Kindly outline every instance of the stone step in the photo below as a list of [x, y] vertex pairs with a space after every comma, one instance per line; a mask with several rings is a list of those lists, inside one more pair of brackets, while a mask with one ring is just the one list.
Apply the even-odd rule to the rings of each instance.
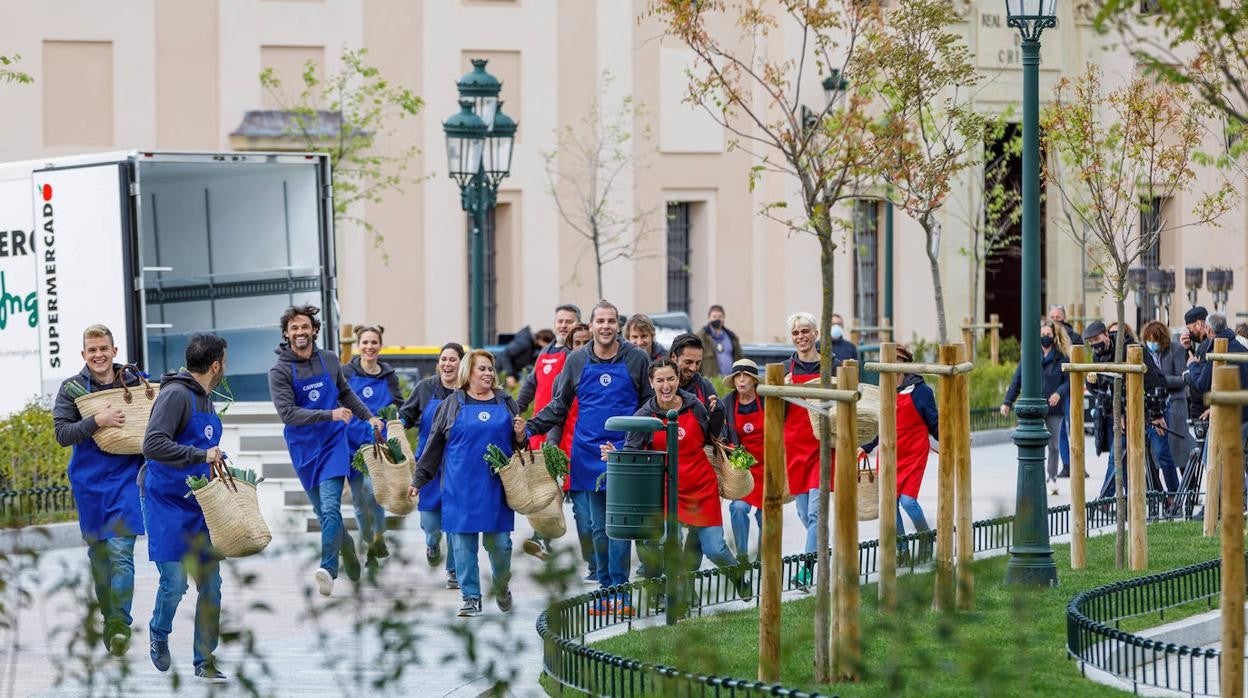
[[264, 462], [261, 467], [261, 474], [266, 480], [297, 479], [297, 475], [292, 463], [288, 461], [282, 461]]
[[[283, 492], [284, 505], [288, 507], [311, 507], [311, 502], [306, 492], [300, 488], [295, 490], [287, 490]], [[353, 500], [344, 488], [343, 496], [341, 501], [344, 506], [350, 506]]]
[[240, 450], [252, 452], [287, 452], [288, 448], [283, 436], [279, 434], [275, 435], [267, 434], [250, 434], [240, 436]]

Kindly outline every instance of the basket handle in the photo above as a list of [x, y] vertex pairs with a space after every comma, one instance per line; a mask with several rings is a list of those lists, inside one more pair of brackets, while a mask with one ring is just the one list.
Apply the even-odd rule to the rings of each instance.
[[224, 459], [222, 459], [213, 463], [211, 467], [212, 475], [218, 479], [222, 480], [225, 486], [234, 493], [238, 493], [237, 484], [229, 469], [225, 464]]
[[858, 466], [857, 477], [860, 482], [865, 473], [869, 482], [874, 482], [876, 478], [876, 474], [875, 469], [871, 466], [869, 456], [863, 452], [858, 459]]
[[128, 371], [139, 382], [143, 385], [145, 394], [148, 400], [154, 400], [155, 390], [151, 384], [135, 364], [127, 364], [122, 367], [121, 372], [120, 380], [123, 391], [124, 400], [129, 405], [132, 401], [132, 397], [128, 388], [125, 383], [125, 377]]

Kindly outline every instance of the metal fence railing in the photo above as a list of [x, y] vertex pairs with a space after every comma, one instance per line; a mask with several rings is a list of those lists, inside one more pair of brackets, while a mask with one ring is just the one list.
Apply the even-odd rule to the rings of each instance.
[[978, 408], [970, 410], [970, 432], [1003, 429], [1012, 429], [1015, 425], [1015, 419], [1012, 412], [1005, 416], [1000, 415], [999, 408]]
[[33, 524], [58, 515], [69, 515], [77, 510], [70, 487], [66, 485], [56, 485], [14, 490], [0, 490], [0, 527], [15, 527]]
[[[544, 642], [543, 674], [560, 686], [594, 695], [629, 696], [653, 695], [746, 696], [788, 696], [795, 698], [818, 695], [756, 681], [699, 674], [596, 650], [585, 643], [589, 634], [622, 624], [630, 629], [635, 622], [664, 614], [663, 582], [661, 578], [638, 581], [604, 590], [597, 590], [553, 603], [537, 620], [537, 630]], [[741, 568], [702, 569], [684, 577], [690, 615], [700, 615], [711, 606], [736, 601], [757, 601], [760, 584], [757, 562], [743, 568], [748, 576], [738, 585], [736, 581]], [[973, 545], [975, 553], [1007, 549], [1012, 544], [1012, 515], [974, 522]], [[898, 537], [898, 568], [912, 571], [933, 559], [936, 532], [931, 530]], [[813, 586], [816, 553], [804, 553], [783, 557], [783, 592]], [[1188, 517], [1190, 509], [1173, 506], [1173, 495], [1152, 491], [1147, 495], [1151, 521]], [[1088, 530], [1115, 525], [1115, 499], [1107, 498], [1086, 503]], [[879, 540], [872, 540], [859, 543], [859, 567], [864, 583], [879, 571]], [[1070, 532], [1070, 504], [1048, 509], [1049, 534], [1056, 537]]]

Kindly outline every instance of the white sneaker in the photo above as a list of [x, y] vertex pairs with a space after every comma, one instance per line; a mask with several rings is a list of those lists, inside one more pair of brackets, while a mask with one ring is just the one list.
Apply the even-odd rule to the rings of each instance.
[[320, 594], [327, 597], [332, 594], [334, 580], [328, 571], [323, 568], [319, 568], [314, 574], [314, 580], [318, 588]]

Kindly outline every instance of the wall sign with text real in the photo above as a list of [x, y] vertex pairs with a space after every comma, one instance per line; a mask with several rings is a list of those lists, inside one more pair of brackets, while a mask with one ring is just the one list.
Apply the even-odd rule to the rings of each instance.
[[[978, 67], [982, 69], [1022, 70], [1022, 41], [1018, 30], [1007, 25], [1007, 16], [1003, 3], [982, 0], [975, 17], [974, 32], [976, 40], [975, 47]], [[1063, 40], [1060, 27], [1045, 30], [1041, 38], [1041, 70], [1060, 70]]]

